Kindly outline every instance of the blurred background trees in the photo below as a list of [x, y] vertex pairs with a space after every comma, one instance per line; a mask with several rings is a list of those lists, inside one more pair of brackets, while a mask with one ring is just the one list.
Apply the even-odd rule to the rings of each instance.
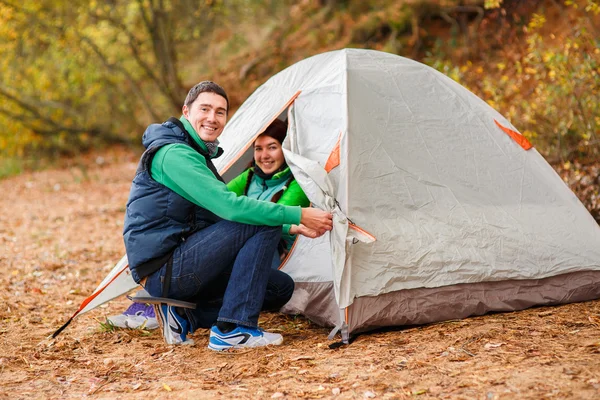
[[438, 69], [479, 95], [516, 125], [551, 162], [595, 162], [600, 152], [600, 35], [600, 7], [597, 0], [405, 0], [129, 0], [0, 0], [0, 177], [49, 158], [75, 154], [104, 145], [122, 143], [138, 145], [145, 126], [178, 114], [187, 90], [199, 80], [215, 79], [229, 91], [233, 110], [258, 86], [277, 72], [299, 60], [321, 52], [346, 47], [371, 48], [410, 57]]

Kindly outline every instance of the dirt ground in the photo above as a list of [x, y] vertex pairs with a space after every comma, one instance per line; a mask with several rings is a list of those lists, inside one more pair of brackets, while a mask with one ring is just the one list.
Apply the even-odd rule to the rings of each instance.
[[101, 329], [106, 316], [122, 312], [129, 303], [122, 298], [78, 318], [55, 340], [48, 336], [63, 323], [125, 253], [121, 235], [124, 208], [138, 156], [123, 150], [113, 150], [77, 161], [59, 169], [24, 174], [0, 182], [0, 399], [126, 398], [131, 399], [277, 398], [396, 399], [600, 399], [600, 301], [526, 310], [360, 335], [349, 345], [331, 349], [327, 330], [303, 318], [268, 313], [260, 317], [263, 328], [283, 333], [285, 340], [283, 346], [220, 354], [207, 349], [207, 330], [194, 333], [195, 347], [171, 347], [164, 344], [158, 331]]

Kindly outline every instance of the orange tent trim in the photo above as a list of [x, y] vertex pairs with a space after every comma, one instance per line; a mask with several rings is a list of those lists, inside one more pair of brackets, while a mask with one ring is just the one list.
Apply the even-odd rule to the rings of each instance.
[[342, 132], [341, 134], [341, 131], [337, 142], [329, 156], [325, 166], [325, 170], [329, 173], [332, 169], [340, 165], [340, 145]]
[[298, 241], [299, 234], [297, 236], [292, 245], [292, 246], [282, 262], [278, 268], [278, 270], [281, 270], [286, 265], [294, 250]]
[[496, 120], [494, 118], [494, 121], [498, 127], [499, 127], [507, 134], [518, 144], [525, 150], [530, 150], [533, 146], [523, 135], [517, 132], [502, 125]]
[[378, 240], [376, 238], [376, 237], [367, 231], [361, 228], [357, 225], [349, 222], [348, 224], [350, 228], [355, 230], [369, 237], [374, 241]]
[[291, 97], [279, 111], [278, 113], [274, 115], [268, 123], [264, 125], [258, 133], [256, 133], [252, 140], [247, 143], [241, 151], [239, 151], [232, 161], [231, 161], [224, 167], [219, 172], [220, 176], [221, 175], [225, 174], [253, 144], [254, 142], [279, 115], [292, 104], [295, 100], [300, 94], [302, 90], [299, 90]]

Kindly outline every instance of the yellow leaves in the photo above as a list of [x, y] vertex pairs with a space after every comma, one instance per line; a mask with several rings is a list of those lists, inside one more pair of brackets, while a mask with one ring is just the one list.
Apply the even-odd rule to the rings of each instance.
[[5, 22], [10, 20], [14, 18], [14, 9], [10, 7], [8, 7], [2, 4], [0, 4], [0, 22]]
[[523, 134], [527, 139], [534, 139], [538, 137], [538, 133], [530, 130], [525, 130], [524, 129]]
[[459, 69], [461, 73], [465, 73], [470, 70], [473, 65], [473, 63], [469, 60], [464, 64], [466, 65], [462, 65]]
[[87, 133], [81, 133], [77, 135], [80, 142], [84, 143], [90, 140], [90, 135]]
[[491, 9], [498, 8], [501, 6], [502, 2], [502, 0], [485, 0], [484, 4], [484, 8], [487, 9]]
[[537, 70], [533, 68], [529, 67], [526, 67], [524, 70], [525, 73], [531, 75], [535, 75], [537, 72]]
[[17, 31], [14, 29], [7, 29], [4, 33], [9, 40], [16, 40], [18, 37], [19, 36]]
[[504, 63], [497, 63], [496, 66], [497, 67], [499, 71], [504, 71], [506, 68], [506, 64]]
[[571, 6], [576, 9], [578, 8], [578, 4], [575, 1], [571, 0], [566, 0], [564, 5]]
[[542, 59], [544, 63], [548, 63], [554, 56], [554, 53], [549, 51], [545, 51], [542, 56]]
[[536, 30], [542, 27], [543, 27], [546, 22], [546, 18], [544, 15], [536, 14], [534, 13], [531, 20], [528, 25], [528, 27], [532, 30]]
[[596, 15], [600, 14], [600, 4], [599, 4], [595, 1], [588, 1], [588, 3], [586, 6], [585, 10], [594, 14], [595, 15]]

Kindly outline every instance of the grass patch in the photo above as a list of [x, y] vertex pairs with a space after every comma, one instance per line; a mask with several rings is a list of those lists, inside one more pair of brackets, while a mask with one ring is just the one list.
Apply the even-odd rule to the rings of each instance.
[[120, 329], [120, 328], [114, 325], [110, 320], [106, 319], [104, 322], [99, 320], [97, 320], [100, 326], [100, 331], [102, 332], [111, 333], [116, 331]]
[[0, 179], [3, 179], [20, 174], [25, 168], [25, 164], [22, 159], [6, 157], [2, 157], [0, 160]]
[[3, 179], [18, 175], [26, 171], [36, 171], [45, 168], [53, 164], [56, 160], [55, 158], [45, 158], [38, 155], [37, 157], [33, 156], [25, 158], [22, 157], [8, 156], [4, 154], [0, 154], [0, 180]]
[[96, 320], [100, 326], [99, 331], [105, 333], [114, 333], [118, 331], [126, 332], [130, 336], [151, 336], [153, 333], [145, 327], [147, 322], [148, 321], [144, 321], [144, 323], [138, 327], [134, 328], [130, 328], [124, 329], [120, 327], [114, 325], [109, 319], [105, 319], [105, 321], [102, 321], [96, 318]]

